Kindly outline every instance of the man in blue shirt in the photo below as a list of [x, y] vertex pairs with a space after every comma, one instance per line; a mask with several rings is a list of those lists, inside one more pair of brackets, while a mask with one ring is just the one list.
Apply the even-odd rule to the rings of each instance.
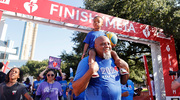
[[[106, 36], [99, 36], [95, 41], [95, 49], [97, 54], [96, 57], [96, 62], [92, 63], [94, 65], [90, 66], [89, 67], [88, 61], [88, 57], [85, 58], [81, 60], [78, 66], [75, 77], [73, 85], [73, 90], [75, 95], [77, 96], [84, 91], [85, 91], [85, 98], [88, 100], [121, 100], [121, 87], [121, 83], [125, 84], [126, 84], [127, 81], [129, 76], [128, 74], [122, 75], [120, 75], [119, 70], [114, 63], [114, 61], [111, 57], [111, 53], [110, 53], [112, 49], [111, 44], [109, 40]], [[127, 70], [129, 70], [128, 65], [125, 61], [121, 59], [120, 65], [121, 63], [121, 68], [123, 68]], [[99, 76], [98, 78], [91, 78], [91, 77], [94, 72], [96, 72], [100, 75]]]
[[67, 86], [66, 75], [67, 74], [63, 73], [62, 81], [59, 81], [61, 85], [63, 93], [63, 97], [62, 95], [63, 100], [67, 100], [66, 92], [67, 90]]

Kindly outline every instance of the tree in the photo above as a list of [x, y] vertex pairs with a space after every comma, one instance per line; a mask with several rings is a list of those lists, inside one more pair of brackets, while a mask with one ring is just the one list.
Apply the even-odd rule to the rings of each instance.
[[180, 48], [180, 40], [179, 42], [180, 36], [180, 12], [180, 2], [179, 2], [176, 0], [129, 0], [131, 1], [127, 0], [85, 0], [84, 5], [85, 3], [85, 9], [87, 9], [102, 13], [125, 19], [141, 23], [150, 25], [155, 27], [162, 28], [167, 36], [173, 35], [174, 39], [175, 39], [176, 51], [178, 58], [177, 58], [179, 62]]
[[26, 77], [27, 74], [28, 75], [32, 76], [36, 76], [40, 74], [40, 72], [41, 72], [45, 69], [48, 64], [48, 60], [45, 60], [41, 61], [28, 61], [25, 66], [24, 64], [21, 68], [21, 69]]
[[[179, 27], [179, 11], [179, 6], [178, 6], [176, 1], [174, 0], [129, 0], [131, 1], [123, 0], [84, 0], [85, 9], [86, 9], [106, 14], [125, 19], [141, 23], [150, 25], [155, 27], [162, 28], [167, 36], [173, 35], [175, 40], [176, 44], [177, 55], [179, 55], [179, 45], [179, 41], [176, 41], [180, 38]], [[113, 50], [117, 51], [119, 56], [123, 59], [129, 63], [131, 71], [130, 76], [131, 79], [139, 83], [143, 81], [141, 77], [143, 75], [141, 74], [145, 74], [143, 65], [142, 56], [144, 54], [147, 56], [148, 64], [151, 74], [152, 72], [152, 63], [150, 51], [150, 47], [147, 45], [142, 44], [119, 40], [119, 41], [115, 49]], [[71, 40], [75, 42], [75, 46], [73, 48], [76, 54], [67, 54], [65, 53], [61, 55], [61, 58], [63, 58], [64, 63], [71, 62], [73, 62], [66, 65], [68, 69], [71, 65], [75, 70], [81, 57], [84, 45], [83, 41], [86, 35], [86, 34], [80, 32], [76, 32], [72, 35], [75, 37]]]
[[[68, 54], [64, 51], [60, 56], [60, 57], [62, 61], [61, 63], [62, 63], [65, 65], [61, 67], [63, 72], [64, 72], [68, 75], [70, 75], [70, 68], [71, 68], [75, 71], [77, 69], [78, 63], [79, 63], [81, 59], [81, 55], [79, 55], [72, 53]], [[74, 73], [75, 75], [75, 72]]]

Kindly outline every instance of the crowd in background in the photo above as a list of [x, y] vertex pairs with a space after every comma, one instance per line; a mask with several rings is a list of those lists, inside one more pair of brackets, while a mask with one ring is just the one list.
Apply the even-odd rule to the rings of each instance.
[[[0, 72], [0, 83], [1, 81], [0, 88], [0, 94], [5, 96], [0, 96], [0, 100], [23, 100], [65, 100], [78, 100], [80, 99], [76, 99], [75, 95], [73, 95], [72, 80], [73, 82], [74, 77], [69, 77], [69, 80], [66, 80], [66, 73], [62, 73], [61, 69], [59, 70], [60, 75], [58, 74], [57, 74], [57, 70], [53, 69], [49, 69], [48, 67], [38, 75], [32, 80], [30, 82], [30, 78], [28, 77], [26, 77], [25, 81], [21, 81], [23, 80], [23, 73], [19, 68], [13, 67], [7, 74], [7, 75], [1, 71]], [[8, 89], [13, 91], [13, 89], [17, 90], [12, 93], [7, 91], [9, 90]], [[0, 69], [4, 66], [2, 65], [4, 64], [0, 63]], [[20, 90], [21, 92], [17, 91]]]

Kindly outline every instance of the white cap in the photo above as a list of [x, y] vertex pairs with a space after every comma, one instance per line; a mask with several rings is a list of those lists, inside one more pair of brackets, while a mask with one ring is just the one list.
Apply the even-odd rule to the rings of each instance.
[[73, 79], [75, 77], [69, 77], [69, 79]]
[[149, 74], [149, 77], [153, 77], [153, 75], [151, 74]]
[[67, 74], [65, 73], [61, 73], [65, 76]]

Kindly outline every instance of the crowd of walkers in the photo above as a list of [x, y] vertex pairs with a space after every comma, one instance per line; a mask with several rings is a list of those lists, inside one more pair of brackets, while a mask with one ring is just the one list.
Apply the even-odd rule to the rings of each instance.
[[[64, 73], [62, 73], [61, 69], [59, 70], [60, 76], [59, 75], [55, 69], [49, 69], [48, 67], [38, 75], [37, 75], [32, 83], [28, 77], [24, 80], [26, 81], [23, 81], [23, 73], [20, 68], [14, 67], [7, 73], [7, 75], [1, 71], [0, 76], [2, 76], [0, 79], [1, 83], [0, 84], [0, 100], [78, 100], [80, 99], [76, 99], [75, 95], [73, 95], [73, 93], [72, 82], [74, 77], [71, 77], [69, 78], [70, 82], [67, 82], [66, 79], [66, 74]], [[2, 62], [1, 64], [0, 62], [0, 67], [3, 66]]]

